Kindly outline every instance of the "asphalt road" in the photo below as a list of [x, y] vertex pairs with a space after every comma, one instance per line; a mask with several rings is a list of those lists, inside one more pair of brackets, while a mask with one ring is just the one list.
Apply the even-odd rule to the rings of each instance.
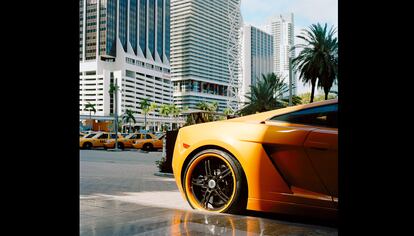
[[337, 228], [322, 225], [318, 225], [294, 221], [254, 212], [249, 212], [245, 215], [213, 214], [192, 210], [182, 197], [178, 190], [173, 178], [156, 176], [153, 174], [159, 171], [154, 162], [161, 159], [161, 152], [154, 152], [144, 153], [136, 151], [110, 152], [103, 150], [80, 150], [80, 235], [219, 235], [338, 235]]

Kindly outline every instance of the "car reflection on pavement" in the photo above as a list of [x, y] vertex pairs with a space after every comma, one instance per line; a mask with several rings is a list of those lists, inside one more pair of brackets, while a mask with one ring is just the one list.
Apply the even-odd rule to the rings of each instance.
[[329, 231], [315, 229], [315, 227], [308, 228], [304, 225], [281, 222], [261, 218], [236, 215], [217, 214], [186, 211], [175, 211], [171, 221], [171, 234], [174, 235], [224, 235], [315, 235], [337, 235], [336, 230]]
[[[192, 210], [183, 210], [148, 206], [118, 201], [101, 201], [99, 200], [87, 205], [82, 206], [84, 214], [81, 214], [81, 235], [189, 235], [253, 235], [337, 235], [337, 229], [328, 227], [295, 223], [263, 218], [239, 215], [222, 214], [203, 212]], [[99, 216], [94, 219], [93, 215]]]

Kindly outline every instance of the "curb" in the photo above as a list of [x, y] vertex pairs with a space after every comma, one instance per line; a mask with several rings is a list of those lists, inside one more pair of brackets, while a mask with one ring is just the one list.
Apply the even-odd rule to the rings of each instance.
[[154, 175], [157, 176], [165, 177], [174, 178], [174, 175], [171, 173], [157, 172], [155, 172]]

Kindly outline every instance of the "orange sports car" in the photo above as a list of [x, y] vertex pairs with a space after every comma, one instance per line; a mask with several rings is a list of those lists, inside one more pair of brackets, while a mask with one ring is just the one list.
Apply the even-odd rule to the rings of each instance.
[[247, 209], [251, 210], [321, 217], [336, 218], [338, 202], [338, 157], [337, 98], [320, 102], [290, 107], [222, 121], [205, 123], [181, 128], [178, 133], [174, 149], [172, 164], [175, 180], [182, 195], [188, 202], [192, 208], [214, 212], [224, 212], [235, 213]]

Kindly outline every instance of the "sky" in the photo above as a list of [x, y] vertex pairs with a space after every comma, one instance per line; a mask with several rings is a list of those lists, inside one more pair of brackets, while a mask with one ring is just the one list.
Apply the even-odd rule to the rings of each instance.
[[281, 14], [294, 13], [295, 29], [296, 32], [303, 28], [307, 28], [309, 25], [320, 22], [321, 23], [328, 23], [328, 25], [334, 25], [336, 28], [338, 24], [338, 0], [241, 0], [241, 11], [244, 23], [256, 26], [263, 26], [269, 18], [276, 15]]
[[[295, 36], [299, 35], [301, 30], [315, 23], [327, 23], [328, 27], [333, 26], [338, 30], [338, 0], [241, 0], [241, 12], [244, 24], [250, 24], [257, 27], [261, 27], [267, 22], [270, 17], [281, 14], [285, 15], [289, 13], [294, 13]], [[307, 86], [303, 86], [300, 80], [297, 85], [298, 94], [305, 92], [309, 92], [310, 90]], [[295, 44], [302, 43], [295, 37]], [[317, 92], [321, 94], [321, 91]]]

